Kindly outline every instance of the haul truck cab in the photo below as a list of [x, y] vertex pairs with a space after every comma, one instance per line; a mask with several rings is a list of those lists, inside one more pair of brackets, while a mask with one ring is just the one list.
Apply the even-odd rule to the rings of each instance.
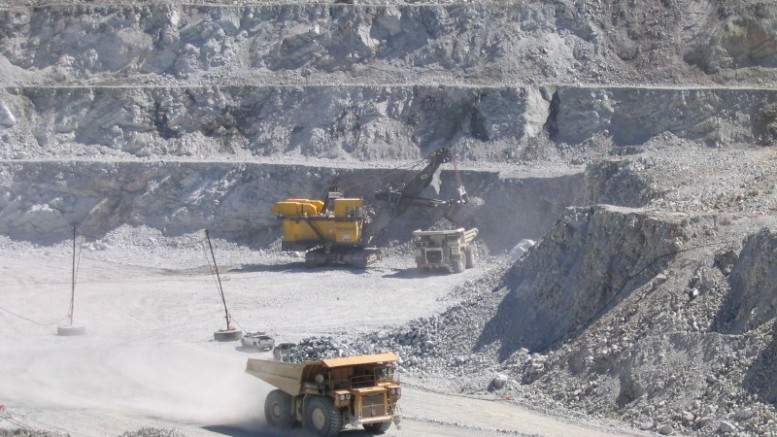
[[371, 434], [382, 434], [388, 430], [392, 422], [399, 424], [400, 415], [397, 403], [401, 396], [401, 389], [396, 369], [397, 355], [392, 353], [345, 357], [295, 363], [258, 359], [248, 359], [246, 372], [277, 388], [268, 394], [265, 403], [265, 416], [269, 425], [284, 428], [302, 425], [322, 437], [336, 436], [346, 425], [361, 426]]

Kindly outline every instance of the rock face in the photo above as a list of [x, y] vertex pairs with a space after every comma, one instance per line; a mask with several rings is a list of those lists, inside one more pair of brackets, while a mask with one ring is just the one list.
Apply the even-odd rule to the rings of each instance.
[[500, 342], [499, 356], [502, 361], [523, 347], [531, 352], [541, 352], [564, 341], [575, 333], [584, 330], [610, 309], [662, 271], [676, 253], [684, 236], [678, 220], [656, 219], [638, 211], [608, 207], [572, 208], [562, 216], [538, 247], [505, 278], [509, 291], [494, 317], [486, 325], [475, 349], [480, 349], [493, 342]]
[[777, 45], [769, 35], [774, 33], [777, 22], [777, 14], [773, 8], [764, 3], [755, 3], [743, 2], [739, 4], [718, 5], [717, 10], [710, 10], [705, 19], [707, 26], [697, 28], [695, 35], [688, 35], [697, 40], [690, 44], [683, 58], [690, 63], [698, 65], [708, 73], [717, 73], [723, 70], [759, 65], [775, 67], [777, 59]]
[[[664, 132], [670, 132], [678, 137], [701, 142], [709, 146], [719, 147], [725, 145], [762, 143], [766, 141], [764, 113], [769, 112], [777, 97], [777, 93], [764, 90], [747, 91], [720, 89], [691, 89], [589, 88], [561, 87], [556, 92], [552, 127], [549, 132], [556, 141], [577, 144], [605, 131], [611, 136], [615, 146], [641, 145]], [[741, 118], [749, 119], [751, 123], [741, 124]]]
[[[337, 168], [303, 165], [281, 165], [246, 163], [136, 162], [45, 162], [24, 161], [0, 163], [0, 183], [5, 193], [0, 199], [0, 232], [20, 240], [47, 242], [66, 240], [72, 233], [73, 224], [92, 238], [98, 238], [123, 225], [153, 227], [169, 237], [209, 229], [220, 238], [253, 245], [263, 245], [279, 237], [279, 221], [268, 212], [278, 199], [299, 197], [324, 198], [328, 187], [337, 186], [350, 196], [371, 199], [374, 192], [414, 176], [414, 171], [398, 169]], [[503, 178], [493, 172], [457, 172], [447, 169], [440, 173], [440, 184], [427, 190], [424, 196], [445, 199], [456, 199], [459, 180], [486, 201], [475, 209], [471, 218], [482, 229], [479, 240], [494, 251], [508, 250], [523, 238], [537, 238], [552, 224], [546, 219], [588, 195], [583, 174], [559, 175], [555, 177]], [[406, 230], [429, 226], [443, 218], [443, 211], [419, 208], [409, 211], [393, 223], [383, 239], [408, 240], [410, 233]]]
[[[300, 156], [333, 159], [381, 160], [418, 159], [445, 145], [456, 150], [462, 160], [497, 161], [523, 159], [531, 156], [531, 141], [548, 136], [554, 143], [579, 145], [603, 135], [610, 138], [610, 147], [640, 146], [665, 132], [710, 146], [764, 144], [772, 142], [772, 105], [777, 104], [777, 92], [763, 90], [651, 89], [592, 87], [557, 87], [551, 95], [548, 89], [525, 87], [419, 86], [235, 86], [128, 88], [21, 88], [8, 91], [5, 98], [9, 105], [4, 111], [0, 106], [0, 123], [8, 129], [2, 158], [11, 159], [65, 156], [76, 158], [153, 158], [246, 159], [271, 156]], [[25, 114], [15, 127], [14, 114]]]
[[496, 159], [511, 150], [516, 157], [529, 134], [541, 132], [546, 116], [526, 120], [531, 91], [513, 87], [493, 88], [402, 86], [389, 87], [367, 86], [216, 86], [191, 88], [25, 88], [9, 91], [7, 96], [12, 112], [26, 116], [12, 132], [16, 140], [2, 149], [7, 159], [67, 156], [78, 158], [178, 158], [219, 159], [223, 157], [246, 159], [271, 156], [299, 156], [334, 159], [383, 160], [417, 159], [428, 155], [441, 146], [461, 149], [462, 158]]
[[417, 76], [446, 75], [482, 81], [535, 81], [550, 74], [565, 82], [580, 78], [590, 79], [602, 65], [607, 48], [599, 21], [607, 11], [576, 7], [570, 1], [548, 2], [525, 2], [518, 4], [457, 4], [424, 6], [396, 4], [351, 7], [337, 4], [248, 4], [243, 6], [158, 4], [154, 5], [104, 5], [78, 4], [66, 7], [14, 8], [3, 11], [0, 24], [9, 31], [3, 43], [9, 63], [36, 73], [38, 80], [60, 82], [71, 74], [92, 80], [183, 78], [223, 75], [240, 78], [247, 68], [288, 77], [322, 79], [332, 74], [394, 82]]
[[[775, 10], [766, 3], [739, 1], [718, 5], [685, 1], [669, 2], [652, 1], [636, 4], [626, 1], [584, 2], [565, 0], [511, 3], [495, 2], [464, 4], [455, 1], [417, 5], [391, 0], [377, 4], [371, 0], [355, 5], [309, 3], [281, 4], [247, 1], [232, 5], [195, 1], [184, 4], [142, 4], [114, 2], [108, 6], [83, 2], [47, 2], [35, 9], [36, 1], [29, 0], [0, 11], [0, 25], [7, 30], [2, 40], [3, 55], [10, 63], [34, 74], [13, 77], [14, 81], [42, 80], [62, 83], [72, 74], [79, 78], [108, 82], [129, 79], [153, 80], [199, 76], [242, 78], [246, 67], [265, 73], [278, 71], [282, 77], [322, 78], [335, 73], [347, 77], [397, 80], [439, 73], [468, 80], [540, 83], [540, 78], [552, 77], [554, 82], [605, 82], [615, 73], [618, 82], [661, 81], [702, 82], [711, 78], [725, 82], [733, 72], [739, 73], [737, 80], [771, 76], [757, 67], [773, 68], [777, 49], [771, 38], [775, 25]], [[710, 76], [701, 75], [694, 68], [699, 67]]]
[[[773, 142], [775, 92], [761, 89], [762, 82], [773, 78], [774, 48], [767, 37], [775, 22], [773, 8], [745, 3], [708, 9], [691, 2], [650, 2], [643, 4], [556, 1], [513, 4], [399, 5], [245, 4], [240, 6], [87, 4], [0, 8], [2, 63], [6, 86], [0, 93], [8, 108], [0, 113], [0, 126], [13, 129], [0, 136], [0, 157], [11, 159], [64, 156], [231, 158], [289, 155], [359, 160], [419, 158], [442, 145], [457, 148], [461, 159], [500, 161], [535, 157], [532, 141], [549, 136], [557, 147], [578, 146], [600, 135], [610, 136], [611, 146], [635, 146], [665, 132], [716, 147]], [[711, 79], [723, 84], [721, 88], [706, 89]], [[650, 83], [650, 88], [612, 86]], [[661, 25], [667, 32], [650, 31]], [[678, 31], [680, 41], [669, 38]], [[698, 65], [709, 75], [699, 75]]]
[[[719, 257], [720, 265], [728, 275], [728, 291], [711, 325], [711, 329], [726, 335], [762, 337], [765, 343], [759, 351], [757, 357], [749, 363], [742, 380], [742, 386], [747, 392], [756, 396], [761, 401], [773, 404], [777, 401], [777, 338], [777, 297], [774, 292], [775, 276], [777, 272], [774, 258], [777, 247], [777, 235], [774, 228], [766, 228], [745, 238], [741, 250], [735, 258], [729, 258], [730, 264], [725, 261], [727, 257]], [[721, 430], [725, 426], [721, 422]]]
[[8, 107], [5, 102], [0, 101], [0, 127], [8, 128], [13, 126], [16, 124], [16, 120]]
[[740, 335], [751, 331], [766, 328], [777, 316], [777, 296], [774, 292], [774, 285], [777, 280], [777, 272], [774, 268], [777, 254], [777, 235], [773, 229], [765, 229], [746, 238], [737, 260], [733, 265], [728, 281], [730, 286], [730, 291], [719, 311], [714, 324], [715, 330], [724, 334]]

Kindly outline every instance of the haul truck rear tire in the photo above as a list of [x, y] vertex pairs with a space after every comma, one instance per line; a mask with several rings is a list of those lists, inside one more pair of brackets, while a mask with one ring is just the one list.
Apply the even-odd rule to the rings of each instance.
[[339, 411], [335, 408], [332, 400], [326, 397], [320, 396], [316, 396], [306, 401], [305, 418], [306, 425], [309, 430], [322, 437], [333, 437], [337, 435], [342, 428], [342, 416]]
[[474, 268], [476, 264], [477, 260], [477, 251], [475, 247], [470, 245], [466, 248], [465, 252], [466, 256], [466, 268], [469, 269]]
[[295, 423], [295, 419], [292, 407], [292, 398], [289, 394], [277, 389], [270, 392], [266, 398], [264, 407], [266, 420], [269, 425], [285, 429], [292, 428]]
[[376, 424], [363, 425], [366, 432], [370, 434], [377, 435], [384, 434], [390, 427], [392, 422], [388, 421], [389, 422], [375, 423]]
[[454, 259], [450, 260], [453, 262], [453, 271], [456, 273], [460, 273], [464, 271], [466, 267], [466, 262], [464, 258], [463, 257], [459, 257], [454, 260]]

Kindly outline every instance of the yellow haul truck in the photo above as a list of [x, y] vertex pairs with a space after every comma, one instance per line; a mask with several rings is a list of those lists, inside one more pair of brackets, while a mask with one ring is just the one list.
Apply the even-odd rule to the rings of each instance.
[[423, 270], [442, 269], [457, 273], [462, 272], [466, 269], [473, 268], [477, 260], [477, 251], [473, 242], [479, 231], [477, 227], [465, 230], [465, 228], [457, 228], [459, 229], [428, 231], [417, 230], [412, 233], [413, 239], [414, 254], [418, 268]]
[[277, 388], [269, 393], [265, 401], [265, 416], [269, 425], [282, 428], [291, 428], [301, 424], [321, 437], [336, 436], [347, 425], [361, 426], [370, 434], [382, 434], [387, 431], [392, 422], [399, 423], [400, 415], [397, 403], [401, 395], [399, 380], [395, 370], [398, 357], [393, 353], [373, 354], [295, 363], [258, 359], [248, 359], [246, 372]]

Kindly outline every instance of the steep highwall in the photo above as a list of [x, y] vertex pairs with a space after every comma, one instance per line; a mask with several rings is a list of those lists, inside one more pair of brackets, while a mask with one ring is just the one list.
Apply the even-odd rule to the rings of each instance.
[[[0, 233], [14, 239], [45, 243], [68, 239], [74, 224], [83, 233], [97, 239], [121, 225], [152, 227], [171, 237], [208, 228], [214, 235], [242, 243], [263, 246], [279, 236], [279, 223], [270, 212], [273, 203], [283, 198], [300, 197], [323, 198], [329, 188], [336, 186], [350, 196], [371, 199], [374, 191], [398, 184], [416, 174], [408, 169], [367, 169], [242, 163], [42, 161], [0, 164]], [[549, 177], [503, 178], [496, 172], [460, 172], [458, 177], [450, 168], [441, 172], [439, 185], [428, 188], [424, 196], [455, 200], [459, 180], [484, 203], [474, 211], [471, 224], [481, 228], [480, 241], [494, 251], [508, 250], [522, 238], [539, 238], [564, 208], [579, 201], [584, 195], [582, 173]], [[418, 209], [408, 212], [388, 229], [387, 238], [408, 240], [411, 230], [428, 226], [442, 218], [443, 211]]]
[[442, 146], [459, 149], [461, 158], [496, 160], [504, 159], [510, 150], [517, 157], [526, 135], [540, 133], [547, 114], [547, 105], [537, 105], [537, 91], [513, 87], [482, 88], [435, 86], [335, 86], [229, 86], [206, 87], [30, 88], [6, 89], [0, 96], [16, 119], [16, 125], [0, 131], [0, 157], [7, 159], [46, 157], [112, 158], [173, 157], [204, 159], [223, 157], [292, 156], [369, 160], [418, 159]]
[[556, 141], [578, 144], [598, 134], [607, 134], [617, 146], [642, 145], [650, 139], [665, 132], [669, 132], [678, 137], [700, 142], [713, 147], [723, 147], [733, 145], [749, 145], [770, 143], [773, 139], [766, 129], [768, 123], [773, 121], [770, 108], [777, 102], [777, 92], [771, 90], [721, 89], [691, 88], [687, 89], [559, 87], [554, 98], [555, 112], [551, 115], [552, 125], [550, 130], [551, 138]]
[[524, 262], [518, 263], [504, 279], [508, 292], [494, 316], [486, 325], [474, 350], [481, 349], [492, 343], [500, 344], [499, 356], [502, 361], [522, 348], [532, 351], [543, 351], [552, 346], [557, 346], [576, 332], [583, 330], [635, 290], [658, 274], [672, 258], [683, 238], [682, 228], [678, 224], [683, 217], [660, 217], [637, 210], [602, 205], [598, 206], [571, 208], [560, 218]]
[[[270, 213], [271, 205], [279, 199], [297, 197], [323, 198], [329, 189], [336, 186], [348, 196], [361, 197], [371, 202], [375, 191], [400, 186], [412, 178], [425, 162], [419, 161], [394, 167], [333, 166], [334, 161], [323, 160], [304, 165], [258, 163], [247, 161], [219, 161], [203, 162], [183, 160], [112, 161], [90, 160], [22, 160], [0, 162], [0, 234], [23, 240], [43, 242], [68, 238], [72, 225], [77, 225], [85, 232], [98, 237], [122, 225], [154, 227], [166, 235], [179, 235], [208, 227], [215, 235], [262, 246], [277, 235], [279, 223]], [[522, 239], [541, 239], [568, 207], [602, 203], [639, 208], [662, 194], [653, 187], [649, 176], [640, 171], [640, 161], [616, 159], [590, 165], [587, 169], [558, 166], [539, 171], [530, 167], [510, 167], [510, 171], [457, 169], [451, 163], [442, 165], [439, 175], [422, 194], [427, 198], [458, 199], [459, 184], [463, 185], [472, 200], [458, 225], [479, 227], [479, 242], [495, 253], [508, 251]], [[428, 226], [443, 217], [444, 211], [416, 208], [410, 210], [387, 230], [386, 238], [403, 241], [409, 238], [409, 230]]]
[[[0, 6], [0, 101], [0, 159], [18, 159], [42, 157], [179, 157], [194, 158], [292, 155], [365, 160], [421, 157], [442, 144], [458, 150], [460, 158], [503, 162], [557, 156], [592, 139], [614, 146], [638, 146], [665, 132], [711, 146], [770, 144], [775, 141], [775, 92], [763, 88], [774, 71], [777, 47], [768, 37], [777, 20], [774, 6], [747, 3], [709, 7], [686, 1], [611, 2], [585, 3], [562, 0], [551, 2], [489, 2], [474, 4], [265, 4], [217, 5], [49, 3], [40, 7]], [[544, 150], [535, 149], [547, 133], [554, 142]], [[720, 87], [705, 89], [713, 81]]]
[[306, 179], [291, 177], [298, 174], [309, 175], [311, 170], [293, 166], [278, 168], [236, 164], [128, 163], [71, 162], [7, 163], [0, 168], [4, 195], [0, 202], [0, 233], [15, 239], [44, 243], [65, 239], [69, 228], [77, 224], [81, 233], [97, 238], [121, 225], [137, 226], [142, 225], [158, 229], [167, 235], [177, 235], [207, 228], [220, 235], [240, 236], [248, 242], [253, 239], [251, 234], [266, 229], [270, 221], [269, 209], [273, 200], [267, 193], [287, 194], [294, 190], [305, 192], [310, 188], [299, 183]]
[[257, 75], [278, 80], [283, 78], [325, 80], [333, 74], [343, 78], [390, 81], [445, 77], [476, 82], [567, 83], [638, 83], [648, 77], [651, 83], [700, 83], [711, 79], [723, 83], [753, 83], [773, 76], [777, 47], [772, 38], [777, 21], [776, 7], [764, 2], [729, 2], [720, 5], [686, 0], [579, 2], [569, 0], [514, 2], [497, 1], [462, 4], [447, 1], [412, 4], [390, 0], [376, 4], [371, 0], [351, 5], [298, 2], [283, 4], [247, 1], [235, 6], [195, 0], [188, 4], [140, 4], [113, 2], [106, 4], [74, 0], [65, 5], [45, 1], [40, 7], [25, 7], [21, 1], [0, 7], [0, 54], [16, 72], [10, 83], [44, 83], [140, 81], [154, 82], [195, 77], [238, 80]]
[[[508, 70], [517, 73], [521, 60], [538, 58], [534, 46], [543, 39], [559, 49], [555, 56], [541, 64], [564, 75], [568, 74], [560, 65], [580, 65], [573, 48], [593, 54], [593, 41], [587, 41], [580, 36], [590, 36], [591, 30], [579, 35], [557, 33], [555, 7], [541, 2], [523, 3], [506, 5], [390, 5], [286, 4], [231, 6], [213, 5], [207, 6], [166, 4], [146, 5], [80, 5], [0, 10], [0, 25], [9, 31], [3, 39], [2, 54], [14, 65], [28, 71], [30, 80], [37, 75], [55, 82], [67, 81], [68, 77], [110, 81], [120, 78], [138, 80], [181, 79], [206, 73], [211, 78], [218, 74], [240, 79], [240, 73], [251, 69], [265, 75], [275, 72], [289, 72], [288, 77], [320, 78], [324, 74], [340, 73], [361, 78], [377, 77], [396, 81], [427, 68], [429, 77], [447, 70], [451, 76], [485, 80], [499, 78]], [[531, 71], [522, 71], [521, 76], [532, 77]], [[542, 77], [538, 67], [533, 77]]]
[[96, 83], [115, 84], [117, 80], [158, 83], [162, 81], [200, 78], [212, 81], [226, 78], [238, 82], [257, 77], [272, 81], [301, 80], [331, 82], [332, 75], [345, 82], [362, 81], [399, 82], [431, 79], [438, 84], [440, 77], [484, 83], [511, 82], [536, 83], [537, 79], [550, 76], [564, 82], [593, 77], [601, 65], [603, 46], [589, 14], [581, 13], [565, 3], [532, 2], [493, 4], [409, 5], [272, 4], [239, 6], [158, 4], [154, 5], [79, 5], [0, 9], [0, 28], [9, 30], [0, 37], [0, 53], [17, 71], [12, 83], [66, 83], [86, 79]]
[[744, 240], [742, 249], [736, 257], [727, 267], [731, 270], [728, 279], [730, 290], [713, 323], [713, 329], [724, 334], [739, 335], [763, 328], [777, 319], [777, 294], [774, 289], [777, 282], [777, 230], [766, 228], [755, 234], [749, 236]]
[[578, 87], [366, 86], [319, 86], [109, 87], [53, 87], [7, 88], [0, 91], [0, 99], [16, 122], [0, 129], [0, 159], [25, 159], [42, 157], [111, 158], [183, 157], [189, 159], [250, 158], [270, 156], [368, 160], [416, 159], [444, 145], [454, 150], [460, 160], [515, 162], [525, 159], [550, 158], [582, 147], [588, 140], [604, 141], [604, 150], [586, 152], [599, 155], [613, 147], [640, 146], [665, 133], [713, 147], [768, 145], [777, 140], [773, 126], [777, 92], [769, 90], [721, 89], [657, 89]]
[[[777, 397], [775, 381], [775, 310], [772, 281], [775, 272], [772, 252], [775, 242], [773, 219], [762, 219], [771, 226], [744, 236], [740, 226], [749, 220], [740, 216], [688, 215], [676, 225], [682, 237], [672, 254], [657, 264], [661, 271], [629, 290], [630, 294], [584, 330], [578, 329], [561, 348], [539, 358], [523, 357], [528, 363], [519, 375], [564, 404], [589, 413], [612, 415], [641, 427], [663, 433], [672, 432], [712, 435], [716, 433], [739, 432], [745, 435], [768, 435], [773, 432], [776, 415], [772, 405]], [[620, 251], [617, 243], [611, 245], [614, 251]]]

